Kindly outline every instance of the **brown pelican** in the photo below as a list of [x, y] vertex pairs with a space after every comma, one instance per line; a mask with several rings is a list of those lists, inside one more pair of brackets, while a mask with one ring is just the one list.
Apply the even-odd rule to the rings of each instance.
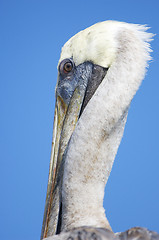
[[143, 79], [150, 59], [150, 48], [149, 41], [151, 41], [153, 34], [145, 32], [148, 28], [144, 26], [112, 21], [106, 21], [94, 25], [78, 33], [67, 42], [62, 49], [61, 55], [58, 66], [58, 78], [56, 88], [56, 100], [52, 148], [50, 166], [48, 185], [44, 215], [41, 239], [69, 230], [83, 226], [111, 229], [103, 207], [104, 188], [110, 173], [114, 159], [118, 149], [123, 133], [130, 104]]

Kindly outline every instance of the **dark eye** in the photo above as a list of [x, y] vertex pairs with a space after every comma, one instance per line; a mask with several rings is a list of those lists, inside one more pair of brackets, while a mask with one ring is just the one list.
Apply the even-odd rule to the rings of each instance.
[[70, 59], [67, 59], [63, 60], [60, 64], [59, 69], [60, 73], [65, 73], [66, 74], [71, 72], [72, 71], [74, 66], [73, 61], [70, 60]]

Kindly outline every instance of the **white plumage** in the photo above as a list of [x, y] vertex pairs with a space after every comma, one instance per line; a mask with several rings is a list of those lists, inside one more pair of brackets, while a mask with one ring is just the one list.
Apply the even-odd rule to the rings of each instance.
[[62, 214], [61, 231], [70, 230], [82, 226], [102, 227], [111, 229], [105, 215], [105, 211], [103, 207], [104, 189], [112, 167], [113, 162], [119, 146], [123, 133], [129, 107], [132, 99], [139, 87], [144, 77], [148, 63], [151, 58], [149, 54], [151, 50], [150, 49], [149, 41], [151, 41], [153, 34], [145, 32], [148, 28], [144, 26], [112, 21], [106, 21], [94, 25], [78, 33], [67, 42], [62, 49], [59, 65], [65, 59], [72, 59], [76, 67], [85, 62], [90, 62], [108, 69], [107, 73], [99, 86], [85, 108], [77, 123], [71, 138], [68, 144], [65, 156], [63, 179], [61, 187]]
[[110, 67], [105, 77], [86, 107], [77, 124], [69, 145], [65, 162], [64, 173], [62, 198], [64, 214], [63, 217], [63, 230], [86, 225], [88, 226], [105, 227], [110, 228], [105, 216], [103, 206], [104, 188], [110, 173], [115, 156], [122, 137], [127, 115], [128, 108], [133, 97], [139, 87], [144, 76], [147, 63], [150, 58], [149, 53], [150, 49], [147, 42], [151, 39], [152, 35], [145, 32], [146, 28], [142, 26], [109, 21], [96, 24], [79, 33], [69, 40], [63, 47], [60, 62], [65, 58], [72, 57], [76, 65], [86, 61], [91, 61], [95, 64], [105, 67]]
[[105, 67], [110, 67], [114, 62], [118, 54], [118, 50], [126, 48], [125, 44], [129, 43], [129, 40], [134, 41], [132, 48], [134, 47], [140, 50], [142, 54], [145, 61], [152, 59], [149, 54], [150, 50], [150, 46], [147, 42], [152, 41], [153, 34], [146, 32], [149, 27], [143, 26], [145, 25], [129, 24], [124, 22], [110, 21], [104, 21], [106, 22], [101, 22], [94, 25], [84, 30], [79, 32], [66, 42], [62, 49], [60, 59], [59, 58], [59, 64], [63, 59], [73, 57], [75, 64], [78, 65], [86, 61], [91, 61], [96, 64]]

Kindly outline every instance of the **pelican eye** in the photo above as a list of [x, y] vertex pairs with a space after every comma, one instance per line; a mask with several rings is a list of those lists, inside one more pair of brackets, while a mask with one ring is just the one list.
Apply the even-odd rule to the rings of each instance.
[[65, 74], [69, 73], [73, 70], [74, 66], [73, 60], [72, 62], [70, 59], [64, 59], [60, 64], [59, 69], [60, 73], [65, 73]]

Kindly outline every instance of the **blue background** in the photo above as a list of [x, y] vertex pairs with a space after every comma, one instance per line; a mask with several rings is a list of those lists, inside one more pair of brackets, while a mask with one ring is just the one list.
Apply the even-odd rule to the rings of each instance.
[[104, 204], [107, 216], [114, 231], [123, 231], [134, 226], [142, 226], [159, 232], [159, 126], [159, 81], [158, 77], [159, 65], [158, 59], [159, 41], [158, 37], [159, 29], [159, 0], [153, 0], [119, 0], [100, 0], [96, 1], [90, 0], [70, 1], [36, 0], [0, 0], [0, 232], [1, 239], [31, 240], [40, 238], [41, 229], [47, 185], [52, 135], [54, 108], [54, 92], [57, 75], [57, 64], [62, 46], [69, 38], [79, 31], [97, 22], [110, 19], [134, 23], [147, 24], [152, 27], [150, 31], [157, 34], [152, 44], [153, 52], [153, 60], [141, 87], [134, 99], [130, 108], [124, 136], [117, 155], [106, 189]]

